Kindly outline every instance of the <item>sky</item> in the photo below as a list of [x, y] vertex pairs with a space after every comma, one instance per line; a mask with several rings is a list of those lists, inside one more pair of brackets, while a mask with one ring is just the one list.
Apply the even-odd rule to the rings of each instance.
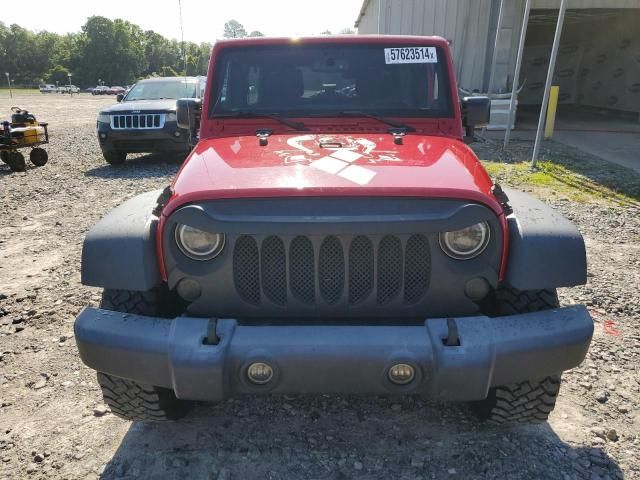
[[[335, 33], [346, 27], [352, 28], [362, 4], [362, 0], [211, 0], [181, 0], [185, 41], [210, 42], [222, 37], [224, 22], [233, 18], [242, 23], [247, 31], [258, 30], [269, 36], [297, 36], [317, 34], [327, 29]], [[111, 18], [122, 18], [138, 25], [145, 30], [153, 30], [168, 38], [180, 39], [179, 11], [178, 0], [141, 0], [71, 1], [30, 0], [27, 8], [3, 8], [0, 20], [7, 25], [15, 23], [30, 30], [46, 30], [58, 33], [78, 32], [89, 16], [99, 15]]]

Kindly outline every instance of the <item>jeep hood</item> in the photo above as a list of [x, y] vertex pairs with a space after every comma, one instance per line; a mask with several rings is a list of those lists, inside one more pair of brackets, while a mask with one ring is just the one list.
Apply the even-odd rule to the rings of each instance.
[[165, 214], [186, 203], [207, 199], [244, 197], [303, 196], [407, 196], [467, 199], [485, 204], [499, 214], [502, 208], [491, 192], [492, 182], [472, 152], [464, 143], [451, 138], [439, 136], [407, 135], [399, 146], [389, 133], [320, 134], [297, 132], [294, 134], [279, 134], [269, 136], [267, 145], [261, 146], [256, 136], [236, 136], [201, 140], [181, 169], [173, 184], [174, 195], [165, 210]]
[[162, 112], [167, 111], [176, 111], [176, 99], [165, 99], [163, 100], [145, 100], [127, 101], [110, 106], [102, 110], [103, 113], [117, 113], [133, 111], [158, 111]]

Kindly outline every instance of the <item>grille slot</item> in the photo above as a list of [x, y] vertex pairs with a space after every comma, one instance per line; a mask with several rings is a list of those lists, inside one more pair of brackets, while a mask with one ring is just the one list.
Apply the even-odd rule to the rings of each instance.
[[405, 263], [404, 280], [405, 288], [404, 299], [405, 303], [415, 303], [424, 297], [429, 287], [431, 263], [430, 251], [427, 238], [423, 235], [412, 235], [407, 242], [405, 254]]
[[132, 130], [162, 129], [166, 119], [166, 114], [154, 113], [156, 114], [133, 114], [111, 115], [111, 128], [115, 130], [122, 130], [127, 129]]
[[261, 249], [261, 272], [262, 288], [266, 297], [276, 304], [281, 305], [285, 305], [287, 300], [286, 270], [286, 257], [284, 243], [279, 237], [273, 236], [269, 236], [262, 242]]
[[401, 289], [402, 283], [402, 246], [400, 240], [396, 237], [388, 235], [382, 238], [378, 248], [377, 299], [378, 304], [383, 305], [390, 302], [397, 296]]
[[242, 299], [251, 304], [260, 305], [259, 261], [259, 256], [258, 247], [255, 239], [248, 235], [243, 235], [236, 240], [233, 254], [234, 276], [234, 282], [238, 293]]
[[289, 275], [292, 293], [296, 299], [305, 304], [310, 305], [314, 303], [315, 297], [315, 270], [314, 251], [312, 243], [307, 237], [301, 236], [297, 236], [292, 241], [289, 248]]
[[370, 239], [364, 236], [357, 236], [352, 241], [349, 250], [349, 304], [357, 304], [368, 298], [373, 289], [374, 283], [374, 252], [372, 243]]
[[341, 244], [337, 237], [333, 236], [327, 236], [320, 245], [318, 267], [320, 292], [325, 301], [329, 304], [334, 304], [341, 298], [344, 287], [344, 281], [345, 269], [343, 249]]

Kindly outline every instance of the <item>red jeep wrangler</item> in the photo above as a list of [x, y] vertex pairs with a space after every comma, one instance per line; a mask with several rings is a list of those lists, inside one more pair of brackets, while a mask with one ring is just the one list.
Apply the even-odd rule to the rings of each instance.
[[150, 421], [179, 418], [191, 400], [219, 401], [232, 395], [263, 393], [317, 394], [321, 393], [418, 394], [439, 400], [472, 401], [483, 418], [495, 422], [544, 422], [556, 403], [562, 371], [575, 367], [585, 358], [594, 326], [585, 306], [559, 307], [555, 288], [582, 284], [587, 280], [584, 241], [573, 225], [543, 203], [527, 195], [495, 186], [464, 139], [488, 119], [489, 101], [481, 96], [459, 99], [448, 45], [441, 37], [351, 36], [295, 39], [257, 38], [217, 42], [213, 50], [204, 99], [179, 101], [178, 122], [199, 136], [199, 141], [169, 188], [136, 196], [107, 215], [86, 235], [82, 258], [82, 283], [105, 288], [100, 308], [84, 308], [74, 326], [81, 359], [98, 373], [105, 400], [115, 414], [129, 419]]

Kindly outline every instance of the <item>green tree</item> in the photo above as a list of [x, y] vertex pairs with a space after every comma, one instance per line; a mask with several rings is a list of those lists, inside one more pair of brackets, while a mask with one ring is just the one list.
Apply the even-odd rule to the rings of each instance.
[[178, 73], [170, 66], [162, 66], [159, 70], [158, 72], [159, 76], [164, 77], [178, 76]]
[[130, 83], [146, 70], [147, 63], [143, 46], [144, 34], [138, 26], [126, 21], [119, 19], [113, 21], [104, 17], [94, 16], [89, 18], [82, 28], [83, 33], [79, 42], [80, 59], [79, 66], [79, 77], [84, 84], [91, 84], [96, 82], [99, 78], [109, 85]]
[[264, 34], [261, 32], [257, 30], [255, 30], [248, 34], [249, 37], [264, 37]]
[[68, 78], [69, 70], [63, 66], [57, 65], [45, 73], [44, 77], [47, 82], [52, 84], [57, 82], [61, 85], [64, 85], [68, 83]]
[[163, 67], [170, 67], [175, 64], [179, 55], [179, 51], [174, 51], [170, 42], [163, 36], [151, 30], [143, 32], [143, 43], [144, 55], [147, 63], [147, 67], [144, 74], [152, 74], [153, 72], [160, 73]]
[[239, 38], [246, 37], [247, 33], [243, 25], [236, 20], [232, 19], [225, 23], [223, 36], [226, 38]]
[[357, 33], [352, 29], [347, 27], [340, 30], [339, 34], [344, 35], [349, 35]]
[[[151, 30], [143, 31], [136, 25], [121, 19], [111, 20], [104, 17], [94, 16], [88, 18], [80, 32], [61, 35], [45, 31], [35, 33], [16, 25], [7, 26], [0, 21], [0, 73], [9, 72], [17, 85], [35, 85], [45, 81], [66, 84], [68, 80], [67, 73], [73, 72], [73, 83], [84, 87], [96, 85], [99, 78], [107, 85], [125, 84], [152, 75], [206, 75], [212, 45], [208, 43], [181, 42], [170, 40]], [[233, 26], [238, 35], [242, 34], [242, 25]]]

